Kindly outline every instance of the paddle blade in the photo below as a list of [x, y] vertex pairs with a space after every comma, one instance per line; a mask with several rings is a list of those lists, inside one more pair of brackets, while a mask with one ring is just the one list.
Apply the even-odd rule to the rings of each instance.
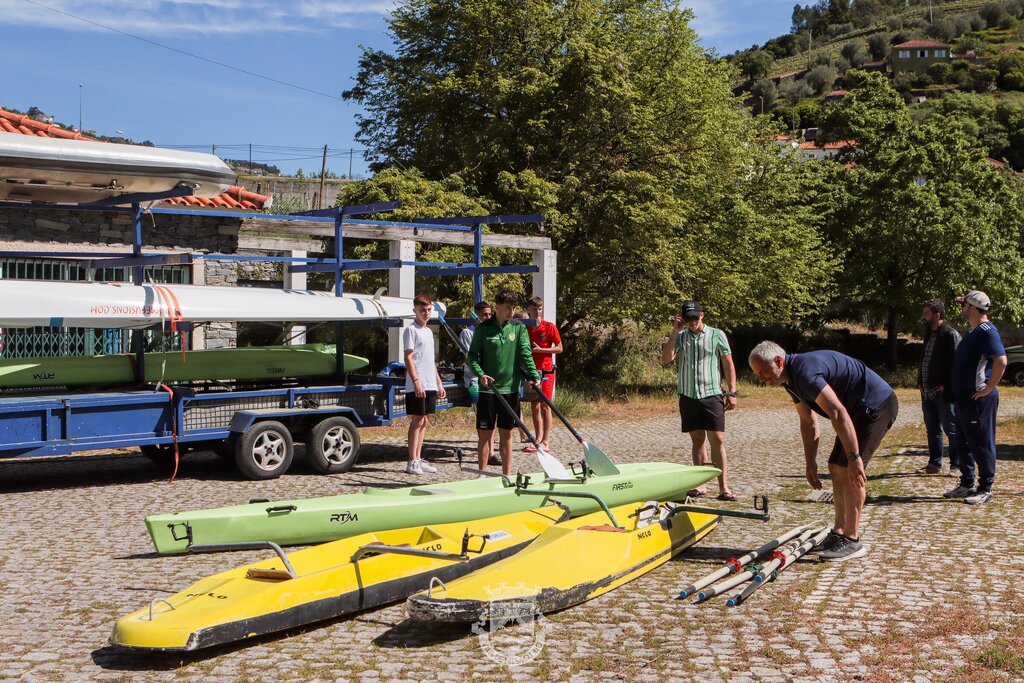
[[552, 455], [542, 449], [538, 449], [536, 455], [540, 464], [546, 475], [550, 479], [570, 479], [575, 478], [566, 469], [563, 464]]
[[589, 468], [598, 476], [613, 475], [619, 474], [620, 472], [603, 451], [595, 445], [585, 441], [582, 444], [586, 461]]

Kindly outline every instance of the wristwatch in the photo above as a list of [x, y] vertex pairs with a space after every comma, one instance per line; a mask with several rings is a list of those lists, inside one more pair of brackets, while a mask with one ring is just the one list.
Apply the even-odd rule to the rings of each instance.
[[728, 397], [737, 397], [738, 393], [735, 391], [726, 391], [728, 392], [724, 392], [724, 395]]
[[852, 461], [857, 459], [861, 457], [862, 456], [858, 453], [847, 454], [848, 461]]

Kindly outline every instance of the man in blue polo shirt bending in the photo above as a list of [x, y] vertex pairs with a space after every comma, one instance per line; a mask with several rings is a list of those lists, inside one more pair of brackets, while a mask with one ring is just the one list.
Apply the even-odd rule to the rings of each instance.
[[[958, 425], [955, 435], [960, 456], [961, 481], [959, 486], [943, 494], [947, 498], [962, 498], [967, 504], [984, 504], [991, 500], [996, 466], [995, 425], [999, 399], [997, 387], [1007, 366], [1007, 358], [998, 330], [988, 319], [990, 300], [985, 291], [973, 290], [955, 300], [961, 304], [961, 316], [968, 322], [969, 328], [954, 355], [950, 380]], [[978, 476], [975, 488], [975, 465]]]
[[817, 414], [829, 419], [837, 435], [828, 463], [833, 485], [835, 521], [832, 531], [817, 550], [822, 561], [842, 561], [863, 556], [868, 549], [861, 542], [859, 527], [861, 514], [866, 498], [866, 465], [897, 417], [898, 401], [891, 387], [880, 377], [860, 361], [834, 351], [818, 351], [787, 355], [779, 345], [765, 340], [752, 350], [748, 359], [751, 368], [761, 381], [773, 386], [783, 386], [793, 398], [799, 418], [806, 464], [806, 479], [814, 489], [821, 489], [816, 460], [820, 437]]

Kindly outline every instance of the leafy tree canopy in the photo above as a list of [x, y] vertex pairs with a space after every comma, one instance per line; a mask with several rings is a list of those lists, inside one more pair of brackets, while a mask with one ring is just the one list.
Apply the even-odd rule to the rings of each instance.
[[[565, 327], [583, 319], [663, 321], [664, 312], [682, 296], [699, 296], [724, 314], [716, 320], [726, 325], [800, 315], [827, 302], [832, 261], [816, 240], [819, 219], [800, 208], [801, 193], [809, 188], [808, 171], [781, 158], [766, 134], [755, 136], [749, 115], [731, 94], [732, 67], [705, 54], [690, 26], [691, 12], [660, 0], [525, 0], [519, 4], [488, 0], [408, 0], [396, 8], [389, 22], [395, 51], [364, 49], [355, 86], [344, 94], [367, 111], [360, 121], [360, 139], [371, 151], [376, 167], [416, 167], [433, 183], [456, 175], [496, 212], [540, 212], [560, 254], [561, 313]], [[763, 242], [786, 239], [785, 258], [764, 258]]]

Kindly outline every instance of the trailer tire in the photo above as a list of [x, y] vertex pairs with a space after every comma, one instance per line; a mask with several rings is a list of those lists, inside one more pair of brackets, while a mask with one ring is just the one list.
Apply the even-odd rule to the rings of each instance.
[[315, 425], [309, 432], [306, 441], [306, 452], [310, 466], [316, 471], [323, 474], [347, 472], [356, 461], [360, 447], [360, 439], [358, 430], [352, 421], [343, 416], [335, 416], [323, 420]]
[[285, 425], [276, 421], [257, 422], [251, 426], [237, 438], [235, 445], [235, 461], [238, 468], [245, 477], [254, 480], [265, 480], [279, 477], [287, 471], [291, 464], [294, 454], [294, 446], [291, 433]]
[[1016, 363], [1011, 365], [1007, 370], [1005, 376], [1010, 382], [1012, 384], [1019, 387], [1024, 386], [1024, 364]]

